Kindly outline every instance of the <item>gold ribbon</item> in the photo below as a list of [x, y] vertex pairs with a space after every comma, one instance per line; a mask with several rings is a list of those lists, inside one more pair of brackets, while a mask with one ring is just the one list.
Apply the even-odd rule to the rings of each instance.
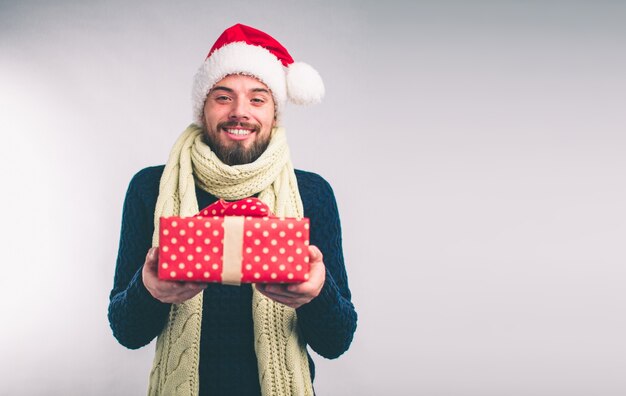
[[240, 216], [226, 216], [223, 223], [224, 229], [223, 258], [223, 263], [221, 276], [223, 284], [239, 286], [241, 283], [242, 275], [243, 245], [244, 217]]

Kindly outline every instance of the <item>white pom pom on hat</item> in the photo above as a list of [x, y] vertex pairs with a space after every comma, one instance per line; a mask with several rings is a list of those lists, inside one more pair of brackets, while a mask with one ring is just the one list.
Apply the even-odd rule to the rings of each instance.
[[296, 104], [312, 104], [321, 102], [325, 91], [322, 79], [318, 72], [309, 65], [301, 62], [294, 62], [288, 67], [286, 80], [287, 86], [287, 90], [290, 101]]
[[256, 77], [271, 90], [276, 103], [277, 114], [288, 99], [291, 103], [303, 105], [319, 103], [322, 99], [325, 91], [323, 82], [317, 71], [307, 64], [300, 62], [295, 62], [289, 53], [279, 42], [264, 32], [242, 24], [237, 24], [225, 30], [212, 47], [194, 78], [192, 93], [192, 101], [194, 120], [199, 126], [203, 124], [203, 109], [206, 96], [211, 88], [219, 81], [230, 74], [242, 74]]

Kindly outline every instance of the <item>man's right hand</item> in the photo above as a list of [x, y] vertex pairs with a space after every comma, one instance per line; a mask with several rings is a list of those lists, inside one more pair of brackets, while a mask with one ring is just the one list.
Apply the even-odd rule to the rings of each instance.
[[162, 302], [179, 304], [193, 297], [203, 290], [207, 287], [206, 283], [161, 280], [158, 277], [158, 247], [153, 247], [148, 252], [142, 271], [142, 277], [144, 285], [153, 297]]

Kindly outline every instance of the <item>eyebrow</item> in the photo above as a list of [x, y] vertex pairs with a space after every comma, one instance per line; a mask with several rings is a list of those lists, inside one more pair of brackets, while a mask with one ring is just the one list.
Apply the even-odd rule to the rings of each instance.
[[[225, 91], [233, 94], [234, 90], [228, 87], [222, 86], [216, 86], [211, 89], [209, 93], [219, 90]], [[260, 88], [254, 88], [249, 91], [254, 92], [260, 92], [268, 94], [271, 92], [267, 89], [259, 87]]]
[[216, 90], [221, 90], [229, 92], [234, 92], [234, 90], [230, 88], [222, 86], [215, 86], [209, 91], [211, 92], [218, 91]]

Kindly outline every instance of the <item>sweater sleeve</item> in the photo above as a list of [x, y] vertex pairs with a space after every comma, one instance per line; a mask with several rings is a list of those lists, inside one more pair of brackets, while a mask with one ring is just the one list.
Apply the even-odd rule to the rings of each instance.
[[336, 358], [346, 351], [350, 346], [357, 323], [357, 314], [351, 300], [351, 293], [349, 289], [342, 248], [342, 241], [340, 221], [336, 201], [331, 186], [318, 175], [308, 174], [311, 180], [300, 187], [301, 195], [310, 202], [305, 207], [305, 213], [311, 222], [311, 229], [310, 242], [321, 250], [326, 270], [326, 278], [325, 283], [319, 295], [310, 302], [297, 309], [298, 321], [302, 335], [309, 346], [320, 355], [327, 358]]
[[151, 239], [154, 228], [153, 221], [153, 216], [160, 175], [159, 168], [146, 168], [135, 175], [131, 181], [125, 199], [122, 217], [121, 234], [113, 287], [111, 292], [108, 313], [109, 322], [115, 337], [121, 344], [131, 349], [136, 349], [148, 344], [161, 332], [166, 323], [170, 308], [170, 304], [163, 303], [155, 299], [146, 288], [142, 280], [142, 269], [147, 252], [151, 246]]

